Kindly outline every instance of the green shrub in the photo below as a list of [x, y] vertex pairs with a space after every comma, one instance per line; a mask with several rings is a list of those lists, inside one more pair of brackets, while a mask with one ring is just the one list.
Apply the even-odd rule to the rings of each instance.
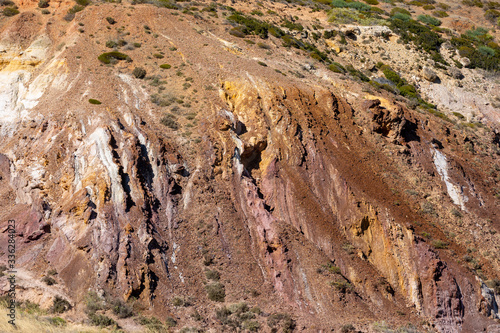
[[239, 26], [241, 27], [235, 27], [231, 29], [230, 28], [229, 34], [236, 37], [241, 38], [245, 38], [246, 36], [246, 34], [242, 31], [243, 27]]
[[214, 282], [206, 285], [205, 287], [207, 294], [208, 298], [212, 301], [220, 302], [224, 302], [225, 298], [225, 290], [224, 285], [218, 282]]
[[66, 321], [62, 318], [58, 317], [49, 317], [48, 320], [51, 325], [56, 326], [64, 326], [66, 325]]
[[344, 67], [340, 64], [335, 62], [331, 64], [328, 67], [330, 70], [336, 73], [345, 73], [346, 71]]
[[102, 104], [99, 100], [95, 99], [89, 99], [89, 101], [88, 99], [89, 103], [96, 105], [98, 105]]
[[91, 291], [90, 293], [89, 291], [85, 298], [85, 307], [86, 305], [85, 311], [87, 314], [91, 314], [97, 312], [95, 311], [103, 310], [105, 307], [104, 300], [99, 297], [96, 292]]
[[124, 60], [131, 61], [130, 57], [128, 55], [115, 51], [110, 52], [104, 53], [98, 56], [98, 60], [105, 64], [109, 64], [113, 62], [113, 61]]
[[410, 16], [411, 18], [411, 13], [407, 10], [403, 8], [396, 7], [392, 9], [391, 10], [390, 15], [391, 17], [397, 14], [398, 13], [405, 14], [403, 15]]
[[401, 13], [397, 13], [393, 16], [391, 17], [394, 19], [398, 19], [400, 20], [407, 21], [411, 19], [411, 16]]
[[341, 333], [346, 333], [355, 332], [355, 327], [351, 324], [344, 324], [341, 328]]
[[132, 73], [133, 76], [139, 79], [143, 79], [146, 75], [146, 70], [144, 68], [140, 67], [135, 67]]
[[110, 24], [112, 25], [116, 23], [116, 20], [114, 18], [110, 17], [106, 17], [106, 21]]
[[399, 87], [400, 93], [403, 96], [409, 98], [418, 98], [418, 95], [416, 90], [414, 86], [407, 84], [406, 84]]
[[56, 284], [57, 284], [56, 280], [53, 278], [47, 275], [42, 278], [42, 282], [43, 282], [50, 286]]
[[217, 281], [219, 281], [220, 277], [220, 273], [218, 271], [214, 270], [206, 270], [205, 273], [206, 278], [210, 280]]
[[419, 15], [417, 18], [417, 20], [425, 24], [431, 25], [433, 26], [437, 26], [441, 25], [441, 21], [440, 20], [429, 15]]
[[163, 59], [164, 57], [164, 55], [157, 53], [152, 55], [154, 56], [154, 57], [158, 59]]
[[161, 124], [174, 130], [176, 130], [180, 127], [179, 126], [174, 115], [170, 114], [165, 114], [163, 118], [161, 120]]
[[112, 40], [108, 40], [110, 41], [107, 41], [105, 45], [106, 45], [106, 47], [110, 48], [114, 48], [118, 46], [118, 43]]
[[39, 8], [45, 8], [49, 7], [50, 3], [49, 5], [49, 0], [39, 0], [38, 5]]
[[495, 24], [497, 20], [500, 16], [500, 11], [498, 11], [494, 9], [490, 9], [486, 11], [484, 15], [485, 18], [492, 23]]
[[243, 329], [245, 329], [252, 332], [256, 332], [259, 331], [260, 327], [260, 325], [258, 321], [252, 320], [245, 320], [242, 325]]
[[79, 5], [84, 7], [88, 6], [91, 2], [90, 0], [75, 0], [75, 2]]
[[135, 48], [140, 48], [142, 44], [137, 42], [134, 42], [133, 45]]
[[351, 8], [360, 11], [368, 12], [371, 10], [371, 6], [367, 5], [367, 4], [355, 1], [349, 2], [347, 2], [343, 0], [334, 0], [330, 3], [332, 7], [343, 8]]
[[285, 19], [281, 26], [284, 27], [288, 28], [290, 30], [303, 31], [303, 29], [304, 29], [302, 25], [297, 23], [294, 23]]
[[80, 5], [74, 5], [73, 7], [68, 10], [68, 14], [75, 14], [85, 9], [85, 7]]
[[260, 48], [268, 50], [270, 49], [270, 46], [262, 42], [258, 42], [257, 45]]
[[43, 15], [47, 15], [50, 14], [50, 11], [46, 9], [42, 9], [41, 12]]
[[117, 326], [117, 323], [112, 319], [104, 315], [96, 314], [97, 313], [93, 313], [89, 315], [90, 323], [95, 326], [104, 327], [113, 326]]
[[261, 36], [263, 39], [268, 37], [269, 28], [273, 27], [274, 30], [277, 34], [277, 31], [281, 31], [282, 34], [285, 34], [278, 28], [273, 26], [266, 22], [263, 22], [254, 18], [245, 16], [240, 13], [236, 12], [231, 15], [227, 17], [227, 20], [234, 22], [241, 25], [239, 31], [244, 34], [248, 35], [252, 34]]
[[281, 313], [277, 313], [279, 314], [272, 314], [268, 317], [267, 321], [267, 325], [273, 330], [271, 331], [277, 331], [277, 326], [281, 326], [283, 332], [292, 333], [295, 327], [295, 322], [291, 317], [290, 315]]
[[160, 68], [165, 69], [170, 69], [172, 66], [169, 64], [163, 64], [159, 66]]
[[344, 293], [353, 291], [354, 288], [353, 287], [349, 282], [343, 281], [332, 281], [330, 284], [338, 290], [339, 292]]
[[358, 70], [356, 70], [352, 65], [348, 65], [345, 67], [351, 76], [358, 78], [362, 81], [367, 82], [371, 81], [370, 80], [368, 77]]
[[122, 301], [118, 299], [115, 300], [111, 302], [111, 307], [113, 311], [114, 314], [119, 318], [128, 318], [132, 316], [133, 314], [133, 308]]
[[61, 296], [57, 296], [53, 299], [53, 303], [50, 309], [51, 312], [54, 313], [62, 313], [71, 309], [71, 307], [70, 303], [66, 300], [60, 297]]
[[437, 33], [430, 30], [429, 27], [425, 26], [414, 20], [402, 20], [393, 18], [390, 22], [390, 28], [396, 33], [400, 35], [403, 42], [408, 43], [413, 42], [416, 46], [421, 48], [425, 51], [430, 54], [438, 61], [442, 63], [446, 63], [439, 53], [439, 49], [443, 41]]
[[448, 243], [440, 240], [436, 240], [432, 242], [432, 245], [437, 249], [447, 249], [448, 247]]
[[494, 57], [496, 53], [495, 50], [487, 46], [479, 46], [478, 49], [478, 51], [484, 55]]
[[171, 304], [177, 307], [185, 306], [189, 306], [191, 304], [183, 298], [177, 296], [173, 298], [171, 302], [173, 303]]
[[375, 0], [364, 0], [367, 4], [372, 5], [378, 5], [379, 3], [379, 1]]
[[437, 10], [433, 12], [433, 14], [435, 17], [442, 18], [447, 17], [449, 16], [446, 11], [441, 10]]
[[257, 63], [262, 66], [265, 67], [267, 67], [267, 64], [261, 61], [258, 61]]
[[18, 9], [15, 7], [5, 7], [2, 12], [4, 16], [5, 16], [9, 17], [14, 16], [20, 13]]

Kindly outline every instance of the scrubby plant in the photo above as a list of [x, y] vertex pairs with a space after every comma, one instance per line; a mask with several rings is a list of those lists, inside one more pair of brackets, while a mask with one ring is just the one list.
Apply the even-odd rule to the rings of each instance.
[[429, 15], [419, 15], [417, 18], [417, 20], [423, 23], [428, 25], [437, 26], [441, 25], [441, 21], [440, 20]]
[[446, 11], [441, 10], [437, 10], [433, 12], [433, 14], [435, 17], [442, 18], [447, 17], [449, 16]]
[[112, 25], [116, 23], [116, 20], [114, 18], [110, 17], [106, 17], [106, 21], [110, 24]]
[[224, 285], [218, 282], [214, 282], [207, 284], [205, 287], [207, 294], [207, 296], [210, 300], [218, 302], [224, 302], [225, 298], [225, 290]]
[[334, 62], [327, 67], [332, 71], [336, 73], [345, 73], [346, 71], [346, 69], [340, 64], [336, 62]]
[[265, 49], [267, 50], [271, 48], [270, 46], [262, 42], [258, 42], [257, 45], [260, 48]]
[[219, 281], [220, 277], [220, 273], [216, 270], [206, 270], [205, 273], [205, 275], [208, 280]]
[[130, 57], [128, 55], [115, 51], [110, 52], [104, 53], [98, 56], [98, 60], [105, 64], [109, 64], [116, 61], [120, 60], [124, 60], [131, 61]]
[[163, 118], [160, 120], [161, 124], [174, 130], [176, 130], [180, 127], [179, 126], [174, 115], [170, 114], [165, 114]]
[[65, 326], [66, 324], [66, 320], [62, 319], [64, 318], [56, 317], [49, 317], [48, 320], [51, 325], [56, 326]]
[[118, 43], [117, 42], [113, 40], [110, 40], [106, 42], [105, 46], [109, 48], [114, 48], [118, 46]]
[[295, 322], [290, 315], [282, 313], [278, 313], [276, 314], [272, 314], [268, 317], [267, 321], [267, 325], [273, 330], [277, 331], [277, 327], [281, 326], [283, 332], [289, 333], [293, 332], [293, 331], [295, 327]]
[[355, 1], [349, 2], [347, 2], [343, 0], [334, 0], [330, 3], [332, 7], [343, 8], [351, 8], [360, 11], [368, 12], [371, 10], [371, 6], [368, 5], [364, 3]]
[[119, 318], [128, 318], [132, 316], [133, 315], [133, 311], [132, 307], [122, 301], [118, 299], [114, 299], [116, 300], [111, 301], [111, 307], [113, 311], [114, 314]]
[[14, 7], [8, 7], [4, 8], [2, 12], [4, 16], [5, 16], [9, 17], [14, 16], [20, 13], [16, 6], [12, 6]]
[[432, 243], [433, 246], [437, 249], [447, 249], [448, 247], [448, 243], [440, 240], [434, 240]]
[[370, 81], [370, 79], [360, 71], [356, 69], [351, 65], [347, 65], [345, 68], [349, 73], [352, 76], [360, 79], [361, 81], [368, 82]]
[[71, 307], [70, 303], [66, 300], [59, 296], [57, 296], [53, 299], [53, 303], [50, 309], [50, 312], [55, 313], [62, 313], [67, 311], [72, 308]]
[[56, 280], [50, 276], [47, 275], [42, 278], [42, 282], [43, 282], [48, 285], [50, 286], [56, 284], [57, 284]]
[[159, 66], [160, 68], [165, 69], [170, 69], [172, 66], [169, 64], [163, 64]]
[[49, 7], [50, 3], [49, 5], [49, 0], [39, 0], [38, 5], [39, 8], [45, 8]]
[[283, 27], [285, 27], [289, 29], [290, 30], [303, 31], [304, 29], [304, 28], [301, 24], [292, 22], [288, 20], [285, 19], [281, 25]]
[[341, 333], [348, 333], [355, 332], [355, 327], [351, 324], [344, 324], [341, 328]]
[[411, 17], [411, 13], [407, 10], [403, 8], [396, 7], [392, 9], [391, 8], [390, 16], [392, 17], [399, 13], [406, 15]]
[[141, 67], [135, 67], [132, 73], [133, 76], [139, 79], [141, 79], [145, 78], [146, 74], [147, 73], [145, 69]]
[[100, 314], [93, 313], [88, 316], [91, 324], [95, 326], [104, 327], [113, 326], [117, 326], [117, 324], [113, 319], [101, 314]]
[[102, 104], [99, 100], [95, 99], [89, 99], [89, 101], [88, 99], [89, 103], [96, 105], [98, 105]]
[[329, 284], [336, 288], [339, 292], [344, 293], [353, 291], [353, 285], [346, 281], [333, 281]]
[[85, 311], [87, 314], [91, 314], [96, 312], [105, 308], [105, 304], [104, 300], [95, 292], [91, 291], [90, 290], [85, 297], [85, 307], [86, 305]]
[[165, 56], [159, 53], [156, 53], [152, 55], [154, 56], [154, 57], [158, 59], [163, 59], [164, 57]]

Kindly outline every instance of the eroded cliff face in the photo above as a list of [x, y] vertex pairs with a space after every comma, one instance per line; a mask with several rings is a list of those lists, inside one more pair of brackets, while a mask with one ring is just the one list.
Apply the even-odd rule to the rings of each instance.
[[[75, 24], [65, 28], [68, 35], [62, 37], [45, 25], [29, 31], [40, 17], [35, 14], [20, 17], [2, 32], [0, 67], [0, 180], [2, 184], [2, 231], [8, 219], [17, 220], [18, 263], [24, 288], [20, 296], [48, 305], [51, 296], [64, 295], [75, 305], [81, 302], [89, 290], [126, 299], [137, 298], [154, 313], [170, 314], [176, 311], [169, 301], [175, 296], [192, 296], [197, 309], [208, 317], [206, 325], [215, 330], [221, 329], [205, 292], [205, 267], [215, 267], [221, 274], [228, 304], [245, 300], [269, 312], [290, 311], [301, 330], [324, 330], [355, 322], [360, 330], [369, 331], [371, 323], [385, 321], [397, 326], [411, 322], [423, 329], [445, 332], [468, 332], [484, 330], [498, 317], [498, 295], [483, 282], [499, 276], [497, 203], [483, 178], [485, 173], [460, 146], [469, 141], [484, 151], [483, 163], [496, 163], [497, 156], [481, 145], [480, 138], [495, 141], [494, 133], [484, 131], [481, 138], [464, 137], [459, 129], [380, 96], [357, 94], [357, 101], [348, 103], [339, 89], [248, 67], [236, 73], [213, 58], [199, 57], [195, 51], [203, 42], [230, 58], [236, 68], [246, 63], [209, 34], [196, 33], [188, 23], [176, 29], [159, 19], [148, 23], [160, 33], [169, 34], [162, 45], [179, 47], [176, 60], [187, 75], [195, 76], [196, 88], [217, 87], [200, 91], [192, 101], [200, 107], [189, 135], [159, 123], [165, 113], [151, 102], [152, 89], [130, 74], [134, 64], [121, 63], [113, 67], [97, 65], [97, 51], [89, 51]], [[482, 271], [463, 262], [469, 244], [494, 256], [480, 259]], [[37, 282], [50, 269], [57, 270], [60, 286], [48, 288]], [[89, 31], [98, 34], [94, 16], [81, 14], [80, 20]], [[179, 321], [189, 323], [189, 314], [176, 312]], [[101, 95], [102, 105], [89, 104], [88, 99]], [[183, 45], [184, 33], [199, 43]], [[160, 10], [143, 7], [146, 18]], [[326, 264], [340, 269], [334, 274], [324, 270]], [[172, 78], [168, 91], [180, 92]], [[133, 62], [149, 60], [138, 53]], [[22, 42], [13, 38], [26, 29]], [[197, 66], [208, 71], [198, 78]]]

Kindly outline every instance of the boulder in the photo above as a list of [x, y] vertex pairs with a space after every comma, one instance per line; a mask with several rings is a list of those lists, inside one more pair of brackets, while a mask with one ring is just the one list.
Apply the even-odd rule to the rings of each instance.
[[448, 70], [448, 74], [453, 78], [458, 80], [462, 80], [464, 77], [464, 76], [461, 71], [458, 68], [454, 67], [450, 67]]
[[471, 62], [469, 58], [465, 57], [463, 57], [458, 60], [464, 67], [465, 67], [469, 66]]
[[432, 82], [436, 82], [438, 79], [437, 73], [428, 67], [424, 66], [422, 70], [422, 76], [428, 81]]

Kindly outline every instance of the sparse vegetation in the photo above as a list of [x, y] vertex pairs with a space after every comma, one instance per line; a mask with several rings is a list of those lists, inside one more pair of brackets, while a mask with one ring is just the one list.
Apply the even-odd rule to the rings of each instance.
[[212, 301], [220, 302], [224, 302], [225, 298], [225, 290], [224, 285], [218, 282], [212, 282], [208, 284], [205, 287], [207, 293], [207, 297]]
[[89, 103], [96, 105], [98, 105], [102, 104], [99, 100], [95, 99], [89, 99], [89, 101], [88, 99]]
[[50, 3], [49, 4], [49, 0], [39, 0], [38, 5], [39, 8], [45, 8], [49, 7]]
[[3, 15], [9, 17], [14, 16], [20, 13], [17, 7], [5, 7], [2, 11]]
[[276, 314], [272, 314], [268, 317], [267, 324], [272, 330], [277, 330], [278, 326], [282, 328], [282, 332], [287, 333], [292, 333], [295, 327], [295, 322], [290, 315], [282, 313], [278, 313]]
[[50, 276], [47, 275], [42, 278], [42, 282], [43, 282], [48, 285], [50, 286], [56, 284], [57, 284], [56, 280]]
[[53, 299], [53, 303], [50, 309], [50, 312], [55, 313], [62, 313], [67, 311], [72, 308], [71, 307], [70, 303], [66, 300], [59, 296], [57, 296]]
[[95, 326], [104, 327], [113, 326], [117, 326], [117, 324], [113, 319], [101, 314], [92, 313], [89, 316], [90, 323]]
[[135, 67], [132, 73], [133, 76], [139, 79], [141, 79], [145, 78], [146, 74], [146, 70], [144, 68], [140, 67]]
[[206, 270], [205, 273], [205, 275], [208, 280], [219, 281], [220, 277], [220, 273], [218, 271], [214, 270]]
[[98, 56], [98, 60], [105, 64], [112, 64], [120, 60], [124, 60], [131, 61], [130, 57], [128, 55], [115, 51], [110, 52], [104, 53]]
[[111, 302], [111, 307], [113, 311], [114, 314], [119, 318], [127, 318], [132, 316], [133, 315], [133, 311], [132, 307], [122, 301], [118, 299], [116, 299]]
[[180, 127], [179, 126], [174, 115], [170, 114], [165, 114], [163, 118], [161, 120], [161, 124], [174, 130], [176, 130]]

